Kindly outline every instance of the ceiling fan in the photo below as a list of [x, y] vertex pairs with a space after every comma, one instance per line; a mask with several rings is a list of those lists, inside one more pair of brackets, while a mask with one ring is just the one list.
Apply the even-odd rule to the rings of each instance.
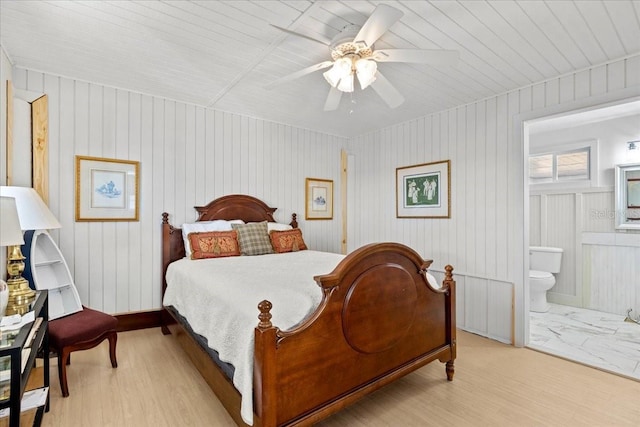
[[380, 3], [361, 28], [352, 24], [348, 25], [328, 43], [316, 39], [307, 35], [273, 25], [277, 28], [288, 33], [314, 41], [329, 47], [332, 60], [321, 62], [278, 79], [267, 86], [269, 88], [330, 67], [323, 75], [331, 87], [324, 106], [325, 111], [337, 110], [343, 92], [353, 92], [356, 77], [363, 90], [369, 86], [385, 101], [390, 108], [396, 108], [404, 102], [404, 97], [378, 70], [377, 63], [392, 62], [419, 63], [438, 65], [452, 65], [457, 62], [459, 55], [458, 51], [452, 50], [392, 49], [374, 50], [374, 43], [396, 22], [403, 16], [403, 12], [391, 6]]

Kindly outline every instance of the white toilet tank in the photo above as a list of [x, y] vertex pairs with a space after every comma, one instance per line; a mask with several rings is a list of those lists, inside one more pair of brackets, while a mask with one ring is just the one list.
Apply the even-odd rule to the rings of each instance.
[[556, 273], [560, 272], [563, 249], [552, 247], [541, 247], [533, 246], [529, 248], [530, 258], [530, 270], [544, 271], [545, 272]]

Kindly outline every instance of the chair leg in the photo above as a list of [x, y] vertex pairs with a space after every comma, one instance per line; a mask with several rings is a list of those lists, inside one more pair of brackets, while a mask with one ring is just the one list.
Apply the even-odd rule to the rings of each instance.
[[[70, 363], [70, 354], [72, 351], [83, 350], [95, 347], [97, 345], [104, 339], [104, 334], [99, 341], [94, 341], [86, 343], [81, 343], [77, 345], [63, 348], [58, 352], [58, 366], [59, 380], [63, 397], [68, 397], [69, 393], [67, 379], [67, 372], [66, 374], [67, 367]], [[110, 331], [107, 335], [109, 342], [109, 351], [111, 363], [113, 368], [117, 368], [116, 350], [117, 338], [117, 331]]]
[[69, 360], [70, 352], [64, 348], [59, 351], [58, 360], [58, 366], [59, 380], [62, 392], [63, 397], [68, 397], [69, 393], [67, 380], [66, 369]]
[[117, 332], [114, 331], [108, 335], [109, 345], [110, 361], [111, 359], [112, 368], [117, 368], [116, 350], [117, 338]]

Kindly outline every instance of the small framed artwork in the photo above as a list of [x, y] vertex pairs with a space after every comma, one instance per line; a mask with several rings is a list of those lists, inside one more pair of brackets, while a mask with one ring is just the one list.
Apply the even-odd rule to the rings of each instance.
[[76, 156], [76, 211], [75, 216], [77, 221], [139, 221], [139, 162], [134, 161], [80, 156]]
[[306, 204], [305, 211], [305, 219], [310, 220], [333, 219], [333, 181], [313, 178], [306, 178], [305, 195]]
[[450, 160], [441, 161], [396, 168], [396, 218], [450, 218]]

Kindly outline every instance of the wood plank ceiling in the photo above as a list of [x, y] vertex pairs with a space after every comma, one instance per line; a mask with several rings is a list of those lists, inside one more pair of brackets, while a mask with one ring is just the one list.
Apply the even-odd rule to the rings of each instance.
[[[636, 0], [432, 1], [304, 1], [300, 0], [210, 1], [35, 1], [4, 0], [0, 2], [0, 43], [15, 66], [139, 92], [338, 135], [352, 136], [549, 79], [640, 53], [640, 1]], [[389, 4], [405, 13], [377, 42], [375, 48], [453, 49], [461, 52], [458, 65], [443, 67], [420, 64], [382, 63], [378, 67], [407, 100], [399, 107], [391, 110], [372, 89], [356, 90], [352, 96], [344, 95], [337, 111], [322, 111], [329, 88], [320, 71], [268, 90], [265, 86], [283, 76], [303, 68], [330, 59], [327, 46], [277, 30], [270, 23], [329, 42], [347, 23], [362, 25], [379, 3]]]

